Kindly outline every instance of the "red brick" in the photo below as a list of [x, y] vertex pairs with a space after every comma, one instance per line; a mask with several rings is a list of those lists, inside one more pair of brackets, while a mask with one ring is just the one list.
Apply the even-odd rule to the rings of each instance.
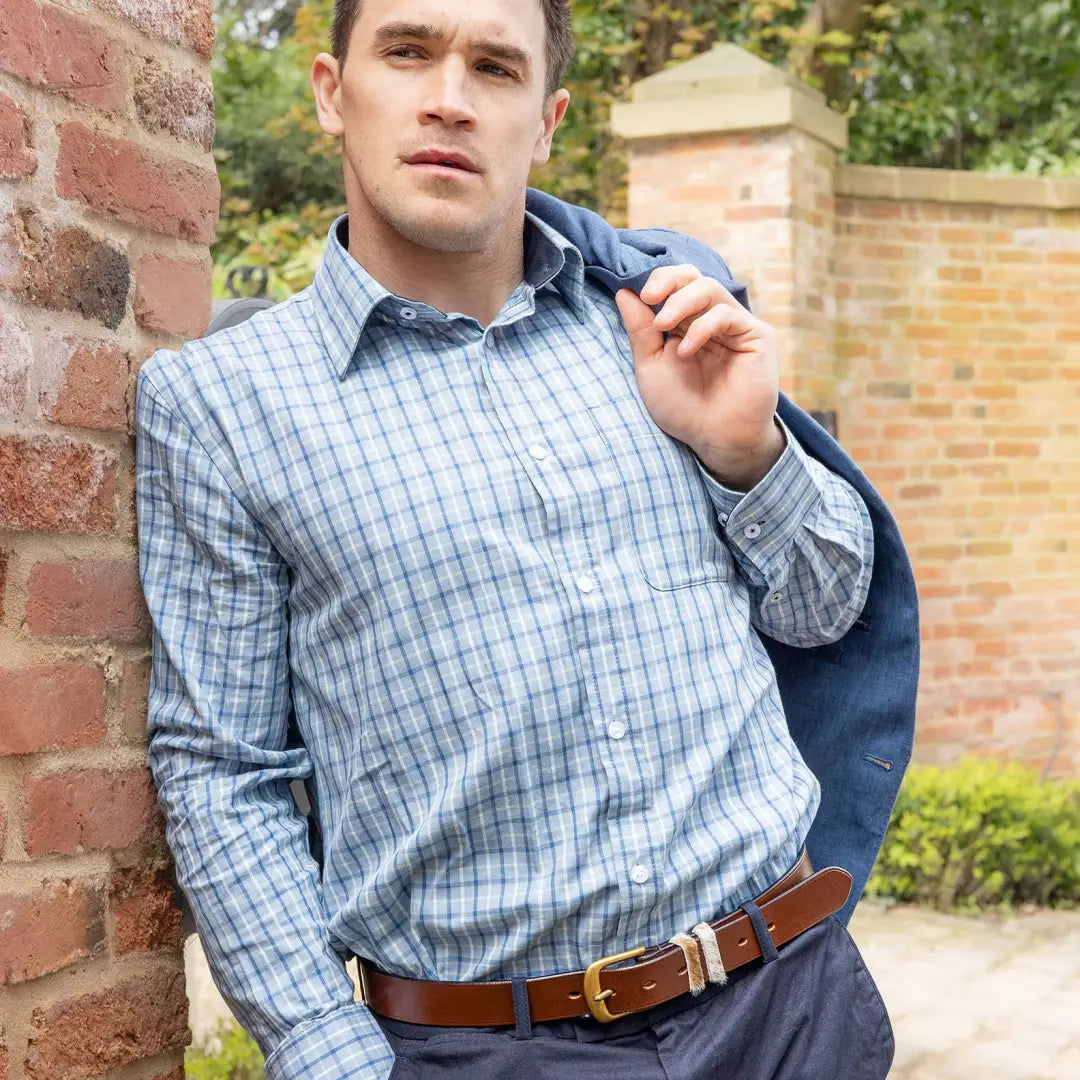
[[106, 734], [104, 675], [100, 667], [87, 663], [47, 663], [18, 668], [0, 668], [0, 755], [29, 753], [49, 749], [69, 749], [97, 745]]
[[[2, 621], [5, 608], [5, 594], [8, 564], [10, 553], [4, 549], [0, 549], [0, 621]], [[2, 842], [0, 842], [0, 851], [2, 851]]]
[[96, 6], [107, 13], [127, 20], [148, 36], [159, 38], [172, 44], [184, 43], [204, 58], [212, 56], [214, 40], [214, 27], [212, 15], [212, 0], [106, 0], [92, 0]]
[[39, 406], [44, 417], [55, 423], [104, 430], [127, 431], [127, 391], [129, 360], [126, 352], [115, 343], [68, 336], [50, 342], [39, 351]]
[[116, 112], [123, 109], [125, 102], [125, 82], [121, 49], [106, 30], [91, 22], [51, 5], [39, 6], [29, 0], [5, 0], [4, 26], [0, 28], [0, 68], [47, 88], [59, 91], [79, 102], [97, 109]]
[[0, 416], [14, 418], [22, 415], [27, 402], [30, 372], [33, 362], [31, 338], [25, 326], [10, 313], [0, 312]]
[[26, 114], [6, 95], [0, 92], [0, 177], [11, 179], [20, 179], [30, 175], [37, 169], [37, 159], [33, 144], [31, 126]]
[[923, 500], [933, 498], [939, 498], [941, 494], [941, 489], [940, 485], [928, 484], [911, 484], [900, 488], [898, 493], [900, 498], [907, 499]]
[[148, 738], [147, 725], [147, 708], [149, 692], [151, 657], [147, 657], [128, 661], [124, 664], [120, 687], [120, 702], [123, 732], [128, 739], [141, 743], [146, 743]]
[[214, 241], [221, 188], [215, 171], [198, 168], [181, 159], [154, 153], [131, 141], [96, 132], [76, 121], [60, 125], [60, 147], [57, 165], [57, 192], [61, 197], [80, 200], [94, 210], [132, 224], [204, 245]]
[[22, 78], [41, 83], [44, 78], [46, 49], [44, 39], [44, 31], [40, 8], [33, 0], [4, 0], [3, 18], [0, 22], [0, 69]]
[[187, 1001], [183, 971], [157, 970], [142, 972], [115, 986], [32, 1011], [25, 1071], [26, 1080], [83, 1080], [101, 1075], [119, 1067], [157, 1056], [169, 1048], [186, 1046], [192, 1038], [187, 1025]]
[[144, 127], [153, 132], [165, 133], [198, 146], [209, 153], [212, 149], [215, 127], [213, 89], [209, 78], [189, 72], [172, 71], [163, 67], [154, 57], [144, 59], [136, 74], [134, 88], [134, 101], [138, 118]]
[[733, 206], [723, 209], [723, 217], [725, 221], [737, 221], [752, 222], [789, 217], [791, 213], [791, 206], [763, 206]]
[[210, 321], [212, 300], [212, 262], [200, 263], [154, 254], [140, 259], [136, 266], [136, 287], [134, 311], [139, 326], [189, 338], [202, 337]]
[[31, 570], [27, 590], [26, 627], [32, 635], [48, 637], [106, 637], [118, 641], [141, 641], [149, 636], [149, 619], [139, 579], [137, 562], [133, 559], [93, 560], [74, 562], [50, 561], [37, 563]]
[[107, 29], [50, 5], [45, 5], [42, 10], [45, 50], [44, 85], [97, 110], [121, 112], [125, 105], [126, 89], [122, 50]]
[[950, 444], [945, 447], [945, 456], [951, 458], [975, 458], [989, 456], [989, 445], [983, 441], [979, 443], [958, 443]]
[[84, 851], [121, 849], [139, 841], [155, 838], [163, 834], [163, 821], [156, 804], [156, 790], [148, 770], [115, 772], [95, 769], [73, 769], [68, 771], [30, 778], [26, 782], [27, 853], [32, 857], [50, 853], [75, 854], [81, 847]]
[[173, 870], [169, 867], [119, 869], [113, 873], [110, 891], [110, 910], [113, 916], [115, 928], [113, 947], [115, 954], [183, 947], [182, 916], [176, 902]]
[[1042, 452], [1042, 445], [1038, 443], [1004, 442], [999, 442], [994, 444], [994, 455], [1005, 457], [1038, 457]]
[[21, 207], [10, 214], [6, 222], [0, 223], [0, 290], [9, 292], [17, 299], [31, 306], [78, 313], [86, 318], [99, 320], [109, 329], [116, 329], [125, 317], [130, 280], [130, 271], [126, 255], [78, 226], [57, 226], [34, 207]]
[[115, 526], [116, 467], [115, 454], [64, 436], [59, 437], [10, 435], [0, 437], [0, 529], [53, 531], [87, 534], [111, 531]]
[[29, 895], [0, 895], [0, 978], [0, 986], [23, 982], [60, 969], [104, 950], [106, 943], [104, 916], [105, 897], [102, 887], [64, 880], [44, 882], [42, 888]]

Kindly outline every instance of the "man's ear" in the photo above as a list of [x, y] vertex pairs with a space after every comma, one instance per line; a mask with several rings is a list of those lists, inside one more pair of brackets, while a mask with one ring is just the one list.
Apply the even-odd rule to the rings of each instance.
[[344, 125], [341, 109], [341, 68], [337, 59], [326, 52], [318, 54], [313, 61], [310, 76], [310, 82], [315, 100], [318, 122], [325, 133], [332, 136], [343, 135]]
[[551, 95], [543, 112], [532, 157], [532, 165], [539, 166], [545, 164], [549, 158], [552, 139], [556, 130], [564, 118], [570, 99], [570, 92], [564, 88], [560, 88]]

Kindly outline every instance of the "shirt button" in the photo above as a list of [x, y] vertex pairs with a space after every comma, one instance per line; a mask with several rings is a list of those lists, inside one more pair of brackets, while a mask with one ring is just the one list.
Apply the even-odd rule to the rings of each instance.
[[743, 528], [744, 536], [749, 539], [755, 539], [761, 534], [761, 526], [756, 523], [752, 523]]
[[777, 603], [781, 601], [782, 597], [782, 592], [777, 592], [771, 595], [770, 600], [773, 603]]
[[726, 525], [729, 519], [729, 513], [720, 513], [719, 518], [721, 524]]
[[638, 863], [632, 867], [630, 876], [633, 881], [638, 884], [643, 884], [649, 879], [649, 870], [645, 865]]
[[588, 593], [593, 590], [595, 583], [593, 579], [587, 575], [578, 576], [576, 583], [581, 592]]
[[529, 446], [529, 452], [534, 459], [539, 460], [543, 460], [547, 455], [547, 451], [542, 446], [536, 445]]
[[610, 737], [615, 740], [623, 738], [626, 733], [626, 727], [623, 722], [616, 720], [609, 723], [607, 728], [607, 732]]
[[400, 316], [406, 319], [415, 319], [418, 313], [413, 309], [409, 307], [400, 308]]

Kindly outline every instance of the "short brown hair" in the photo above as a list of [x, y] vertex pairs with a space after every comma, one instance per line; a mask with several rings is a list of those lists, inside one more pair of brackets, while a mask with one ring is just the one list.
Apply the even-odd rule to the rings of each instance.
[[[539, 0], [544, 14], [546, 29], [546, 74], [545, 97], [549, 96], [561, 85], [574, 51], [574, 45], [571, 21], [570, 0]], [[344, 65], [350, 34], [361, 12], [362, 0], [336, 0], [331, 31], [331, 52], [340, 64]]]

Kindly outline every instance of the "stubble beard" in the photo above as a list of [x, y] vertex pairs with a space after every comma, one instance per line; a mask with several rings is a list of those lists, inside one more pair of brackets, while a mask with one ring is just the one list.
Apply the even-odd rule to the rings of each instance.
[[371, 200], [372, 209], [393, 231], [414, 245], [434, 251], [453, 253], [466, 253], [484, 251], [497, 231], [498, 221], [494, 214], [469, 213], [466, 208], [453, 205], [458, 201], [452, 197], [446, 199], [447, 213], [439, 215], [436, 198], [430, 198], [427, 205], [436, 209], [425, 208], [424, 212], [419, 213], [411, 208], [411, 199], [386, 197], [385, 190], [378, 190]]

